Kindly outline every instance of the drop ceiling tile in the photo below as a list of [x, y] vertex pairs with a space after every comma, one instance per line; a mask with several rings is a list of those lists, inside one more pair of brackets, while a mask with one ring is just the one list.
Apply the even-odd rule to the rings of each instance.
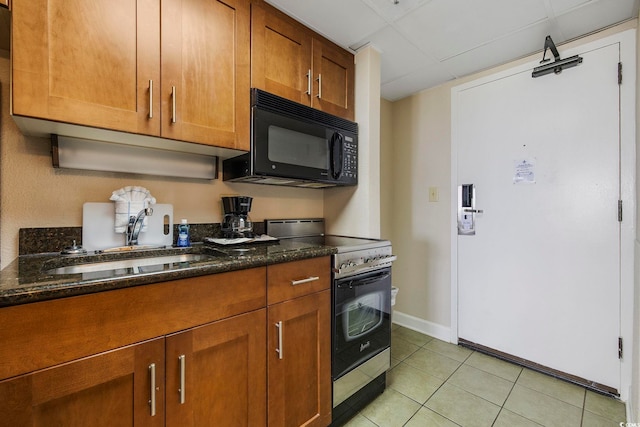
[[394, 0], [362, 0], [378, 13], [380, 16], [388, 22], [392, 22], [403, 16], [431, 0], [398, 0], [398, 4], [394, 4]]
[[436, 61], [428, 57], [393, 28], [391, 26], [387, 26], [360, 42], [361, 45], [368, 44], [373, 45], [376, 49], [380, 51], [381, 65], [381, 82], [385, 83], [398, 78], [427, 65], [435, 65]]
[[265, 0], [342, 46], [355, 49], [369, 42], [381, 51], [382, 97], [394, 100], [442, 83], [457, 76], [467, 75], [542, 50], [545, 36], [550, 33], [557, 45], [570, 38], [576, 38], [628, 19], [637, 19], [640, 0], [400, 0], [396, 6], [392, 0]]
[[581, 6], [594, 1], [595, 0], [550, 0], [549, 2], [551, 6], [552, 10], [555, 15], [559, 15], [577, 7]]
[[346, 49], [351, 45], [385, 26], [386, 22], [367, 5], [359, 0], [352, 0], [346, 1], [340, 0], [304, 1], [296, 0], [268, 0], [269, 3]]
[[602, 28], [624, 21], [634, 15], [634, 0], [600, 0], [590, 2], [585, 6], [574, 9], [567, 13], [557, 17], [556, 22], [563, 33], [568, 39], [575, 38]]
[[442, 62], [442, 65], [452, 74], [458, 77], [464, 76], [527, 56], [536, 52], [542, 52], [546, 36], [551, 34], [556, 44], [562, 41], [554, 36], [549, 20], [539, 24], [511, 34], [509, 36], [497, 39], [489, 43], [451, 58]]
[[471, 0], [433, 0], [397, 21], [394, 25], [400, 32], [426, 52], [433, 52], [438, 59], [442, 60], [455, 56], [500, 37], [548, 18], [543, 0], [487, 0], [483, 1]]
[[391, 101], [395, 101], [427, 88], [434, 87], [455, 77], [448, 73], [439, 63], [421, 68], [405, 76], [381, 85], [381, 97]]

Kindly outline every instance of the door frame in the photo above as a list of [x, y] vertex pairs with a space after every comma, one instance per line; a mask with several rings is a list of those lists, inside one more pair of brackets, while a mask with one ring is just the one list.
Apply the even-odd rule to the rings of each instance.
[[[620, 375], [620, 399], [626, 401], [630, 398], [632, 381], [632, 363], [634, 356], [633, 340], [635, 251], [636, 229], [636, 66], [636, 28], [609, 35], [593, 41], [576, 42], [560, 47], [562, 57], [568, 57], [614, 44], [620, 44], [620, 60], [623, 65], [623, 80], [620, 89], [620, 198], [623, 202], [623, 219], [620, 225], [620, 335], [625, 343]], [[458, 265], [457, 261], [458, 243], [457, 219], [458, 133], [458, 95], [465, 90], [500, 79], [531, 70], [539, 64], [539, 55], [529, 57], [513, 67], [490, 74], [451, 88], [451, 193], [450, 222], [451, 242], [451, 317], [450, 342], [458, 344]], [[552, 74], [539, 78], [553, 78]]]

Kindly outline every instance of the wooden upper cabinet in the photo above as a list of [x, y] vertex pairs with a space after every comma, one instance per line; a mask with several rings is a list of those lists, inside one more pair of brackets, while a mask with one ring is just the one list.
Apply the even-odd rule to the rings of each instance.
[[252, 66], [251, 70], [252, 86], [291, 100], [308, 105], [310, 97], [311, 49], [311, 37], [299, 23], [267, 5], [252, 4]]
[[[100, 354], [22, 376], [0, 382], [0, 427], [31, 426], [103, 427], [114, 426], [135, 426], [156, 427], [164, 426], [164, 363], [165, 340], [162, 338]], [[155, 416], [151, 412], [152, 392], [155, 400]], [[155, 373], [156, 389], [151, 388], [151, 377]]]
[[120, 0], [15, 0], [13, 5], [13, 113], [17, 115], [191, 142], [243, 150], [249, 150], [250, 78], [250, 0]]
[[158, 86], [160, 79], [160, 51], [159, 2], [150, 0], [124, 0], [117, 2], [109, 0], [14, 0], [12, 4], [12, 72], [13, 114], [143, 134], [158, 135], [160, 130], [159, 122], [148, 118], [151, 108], [159, 114], [159, 101], [155, 97], [151, 106], [150, 81]]
[[251, 6], [251, 30], [252, 38], [251, 61], [251, 86], [255, 87], [285, 98], [352, 120], [355, 116], [354, 103], [355, 66], [352, 54], [319, 36], [293, 19], [261, 0], [254, 0]]
[[250, 8], [248, 0], [162, 0], [162, 67], [162, 135], [169, 138], [244, 150], [249, 150], [250, 76]]
[[346, 51], [330, 43], [314, 38], [312, 43], [313, 49], [314, 91], [311, 101], [311, 106], [329, 113], [349, 119], [354, 120], [355, 113], [354, 108], [354, 80], [355, 68], [353, 55]]

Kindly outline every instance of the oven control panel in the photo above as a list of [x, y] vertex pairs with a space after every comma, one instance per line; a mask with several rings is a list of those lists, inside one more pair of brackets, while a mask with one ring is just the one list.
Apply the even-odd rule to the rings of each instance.
[[391, 245], [379, 248], [371, 249], [364, 251], [359, 251], [339, 253], [334, 256], [334, 261], [333, 272], [336, 278], [353, 275], [379, 268], [391, 266], [392, 262], [396, 260], [396, 256], [392, 254], [392, 250]]

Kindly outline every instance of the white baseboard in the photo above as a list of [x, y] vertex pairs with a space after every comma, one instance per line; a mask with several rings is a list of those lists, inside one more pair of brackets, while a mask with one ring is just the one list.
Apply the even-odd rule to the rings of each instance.
[[392, 323], [414, 330], [446, 342], [450, 342], [450, 327], [448, 327], [425, 320], [417, 317], [393, 310], [392, 317]]

